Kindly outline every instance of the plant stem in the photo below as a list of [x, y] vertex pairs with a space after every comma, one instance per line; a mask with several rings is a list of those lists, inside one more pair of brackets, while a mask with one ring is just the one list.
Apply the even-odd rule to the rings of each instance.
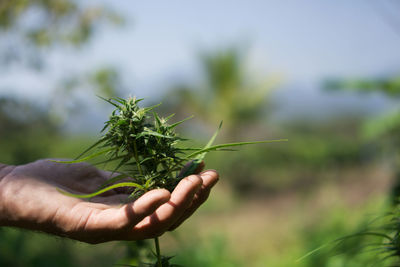
[[139, 162], [139, 159], [138, 154], [136, 141], [135, 140], [133, 144], [134, 146], [134, 155], [135, 159], [140, 175], [143, 175], [143, 170], [142, 172], [141, 166]]
[[157, 267], [162, 267], [161, 256], [160, 249], [159, 240], [157, 236], [156, 238], [154, 238], [156, 250], [157, 260]]

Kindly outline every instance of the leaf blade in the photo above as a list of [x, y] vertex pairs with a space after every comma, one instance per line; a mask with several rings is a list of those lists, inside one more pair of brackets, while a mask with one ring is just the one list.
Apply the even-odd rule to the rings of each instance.
[[57, 188], [58, 191], [63, 194], [71, 197], [80, 198], [91, 198], [98, 195], [116, 188], [125, 187], [133, 187], [138, 188], [143, 190], [144, 188], [140, 185], [136, 183], [130, 182], [125, 182], [121, 183], [115, 184], [99, 190], [93, 193], [89, 194], [75, 194], [65, 191], [61, 189]]

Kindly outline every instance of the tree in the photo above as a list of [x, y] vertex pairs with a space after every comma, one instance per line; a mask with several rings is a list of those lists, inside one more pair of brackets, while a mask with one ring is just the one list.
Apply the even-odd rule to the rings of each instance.
[[222, 119], [224, 122], [224, 131], [230, 139], [234, 139], [241, 135], [245, 135], [248, 130], [248, 126], [255, 121], [261, 118], [265, 119], [266, 115], [265, 111], [268, 104], [268, 96], [275, 87], [278, 81], [268, 77], [261, 80], [249, 74], [245, 68], [245, 59], [243, 51], [236, 48], [228, 48], [214, 51], [208, 51], [201, 53], [199, 58], [200, 64], [203, 74], [203, 83], [195, 85], [187, 84], [181, 84], [174, 87], [168, 98], [178, 99], [178, 106], [186, 110], [190, 113], [200, 114], [202, 120], [207, 123], [213, 125], [217, 125]]
[[53, 93], [50, 99], [50, 107], [55, 107], [50, 113], [61, 115], [68, 113], [68, 106], [78, 101], [74, 95], [74, 91], [86, 89], [107, 97], [118, 94], [119, 76], [115, 68], [109, 66], [105, 67], [95, 68], [83, 74], [67, 73], [53, 84], [51, 75], [46, 72], [48, 64], [48, 57], [51, 52], [61, 53], [66, 49], [77, 51], [92, 41], [95, 34], [104, 24], [120, 25], [123, 21], [122, 17], [108, 7], [101, 5], [86, 4], [78, 1], [70, 0], [15, 0], [11, 1], [0, 1], [0, 66], [3, 70], [0, 75], [8, 75], [14, 69], [19, 73], [27, 72], [41, 78], [38, 72], [45, 72], [46, 83], [51, 84]]

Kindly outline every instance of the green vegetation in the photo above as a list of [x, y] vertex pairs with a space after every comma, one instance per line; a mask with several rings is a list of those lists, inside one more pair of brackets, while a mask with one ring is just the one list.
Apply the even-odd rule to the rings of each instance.
[[[336, 240], [337, 246], [346, 252], [346, 244], [352, 242], [354, 247], [359, 248], [354, 252], [355, 256], [364, 253], [368, 253], [375, 264], [383, 265], [398, 266], [400, 262], [399, 244], [400, 228], [399, 220], [400, 218], [399, 210], [400, 206], [399, 198], [400, 178], [399, 180], [400, 166], [399, 160], [400, 145], [398, 138], [400, 131], [400, 112], [397, 108], [375, 118], [370, 118], [366, 120], [361, 128], [361, 139], [364, 143], [369, 144], [374, 143], [380, 153], [374, 156], [379, 156], [386, 155], [386, 159], [391, 165], [394, 170], [396, 177], [391, 189], [390, 199], [391, 203], [378, 214], [370, 223], [361, 225], [353, 234], [349, 233], [343, 237]], [[339, 80], [331, 80], [326, 83], [326, 88], [330, 90], [344, 90], [355, 91], [364, 94], [373, 92], [382, 94], [389, 98], [397, 99], [400, 93], [399, 78], [396, 74], [394, 77]]]
[[[105, 100], [116, 108], [105, 125], [102, 131], [108, 130], [102, 137], [79, 156], [75, 161], [56, 161], [62, 163], [75, 163], [95, 159], [105, 154], [106, 159], [96, 163], [104, 166], [111, 162], [116, 162], [116, 167], [112, 170], [112, 174], [119, 173], [100, 186], [98, 191], [85, 195], [78, 195], [61, 191], [67, 195], [79, 198], [90, 198], [119, 187], [132, 187], [131, 198], [136, 199], [145, 193], [153, 189], [164, 188], [172, 192], [180, 180], [189, 175], [194, 174], [201, 164], [203, 159], [208, 152], [222, 150], [228, 148], [254, 144], [260, 144], [285, 141], [285, 139], [277, 140], [246, 142], [212, 145], [221, 127], [222, 123], [204, 148], [197, 148], [179, 147], [179, 143], [186, 140], [178, 137], [174, 130], [179, 125], [188, 119], [171, 124], [167, 123], [174, 115], [163, 118], [153, 111], [156, 106], [142, 108], [137, 104], [143, 99], [130, 98], [126, 100], [121, 98], [113, 98]], [[155, 237], [155, 244], [157, 260], [154, 266], [170, 266], [168, 257], [161, 257], [159, 239]], [[95, 150], [92, 154], [83, 158], [78, 159], [91, 150]], [[151, 121], [149, 114], [152, 110], [152, 117]]]
[[[203, 147], [220, 121], [224, 120], [224, 129], [219, 136], [220, 143], [228, 143], [237, 140], [255, 140], [281, 136], [290, 139], [289, 143], [269, 145], [266, 150], [257, 145], [247, 147], [238, 153], [217, 152], [207, 155], [206, 166], [220, 171], [221, 181], [204, 206], [176, 231], [164, 235], [160, 242], [164, 254], [173, 256], [171, 263], [187, 266], [322, 267], [373, 266], [398, 265], [399, 207], [400, 182], [399, 151], [400, 112], [397, 108], [374, 117], [344, 116], [313, 121], [308, 119], [281, 121], [271, 120], [272, 111], [278, 107], [273, 95], [280, 87], [273, 75], [259, 75], [247, 68], [245, 52], [236, 48], [212, 49], [200, 54], [199, 61], [201, 81], [178, 83], [161, 98], [164, 104], [157, 109], [163, 114], [176, 113], [174, 118], [153, 115], [148, 108], [131, 126], [130, 121], [134, 112], [143, 111], [134, 100], [113, 99], [116, 110], [107, 123], [102, 137], [92, 133], [77, 133], [67, 130], [84, 111], [101, 113], [104, 106], [87, 104], [85, 97], [99, 95], [107, 97], [128, 95], [117, 68], [110, 66], [101, 66], [76, 73], [72, 70], [54, 78], [47, 68], [49, 52], [60, 51], [81, 52], [96, 40], [96, 34], [106, 25], [119, 25], [125, 20], [107, 6], [70, 0], [17, 0], [0, 2], [0, 64], [3, 75], [8, 75], [8, 70], [29, 71], [31, 75], [45, 74], [46, 83], [55, 83], [48, 99], [24, 99], [0, 94], [0, 163], [23, 164], [41, 158], [74, 158], [90, 144], [98, 142], [89, 153], [98, 153], [99, 157], [91, 158], [86, 153], [81, 159], [89, 159], [98, 166], [122, 174], [99, 190], [121, 183], [118, 179], [133, 177], [131, 191], [136, 197], [152, 188], [167, 187], [171, 190], [183, 175], [178, 175], [182, 167], [193, 159], [199, 161], [207, 150], [225, 150], [224, 146]], [[31, 232], [2, 227], [0, 231], [0, 266], [111, 266], [116, 263], [134, 265], [154, 261], [150, 242], [125, 242], [91, 245]], [[367, 94], [377, 94], [397, 102], [400, 94], [399, 75], [331, 80], [326, 86], [340, 94], [359, 92], [360, 97]], [[170, 122], [183, 120], [187, 114], [194, 114], [195, 118], [179, 125]], [[126, 143], [136, 142], [138, 154]], [[39, 17], [25, 24], [33, 12]], [[132, 136], [125, 134], [137, 131], [146, 134]], [[174, 130], [193, 140], [183, 140]], [[34, 90], [25, 82], [23, 90]], [[303, 256], [316, 249], [314, 253], [298, 261]], [[384, 235], [365, 235], [366, 231]], [[156, 146], [143, 147], [147, 141]]]

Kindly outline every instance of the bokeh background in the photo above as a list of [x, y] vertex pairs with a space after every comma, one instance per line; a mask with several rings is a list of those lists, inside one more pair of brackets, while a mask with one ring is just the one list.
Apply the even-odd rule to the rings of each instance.
[[[399, 147], [400, 121], [400, 16], [400, 3], [394, 0], [318, 1], [204, 1], [198, 2], [168, 1], [160, 2], [148, 1], [0, 0], [0, 163], [21, 164], [48, 157], [74, 158], [96, 139], [111, 110], [110, 106], [96, 96], [144, 97], [146, 105], [162, 102], [159, 113], [166, 115], [176, 112], [176, 120], [192, 115], [194, 119], [178, 128], [181, 134], [205, 143], [222, 119], [224, 123], [218, 142], [289, 138], [289, 142], [245, 147], [236, 152], [220, 152], [208, 155], [206, 161], [207, 167], [219, 170], [221, 179], [207, 203], [179, 229], [162, 237], [161, 245], [165, 254], [175, 256], [173, 262], [187, 266], [362, 266], [375, 260], [379, 252], [373, 250], [363, 251], [363, 239], [337, 249], [328, 246], [301, 260], [296, 260], [312, 250], [343, 236], [356, 232], [370, 219], [393, 209], [400, 187]], [[143, 255], [146, 242], [133, 243], [115, 242], [98, 245], [90, 245], [17, 229], [0, 228], [0, 266], [111, 266], [116, 263], [132, 264]]]

